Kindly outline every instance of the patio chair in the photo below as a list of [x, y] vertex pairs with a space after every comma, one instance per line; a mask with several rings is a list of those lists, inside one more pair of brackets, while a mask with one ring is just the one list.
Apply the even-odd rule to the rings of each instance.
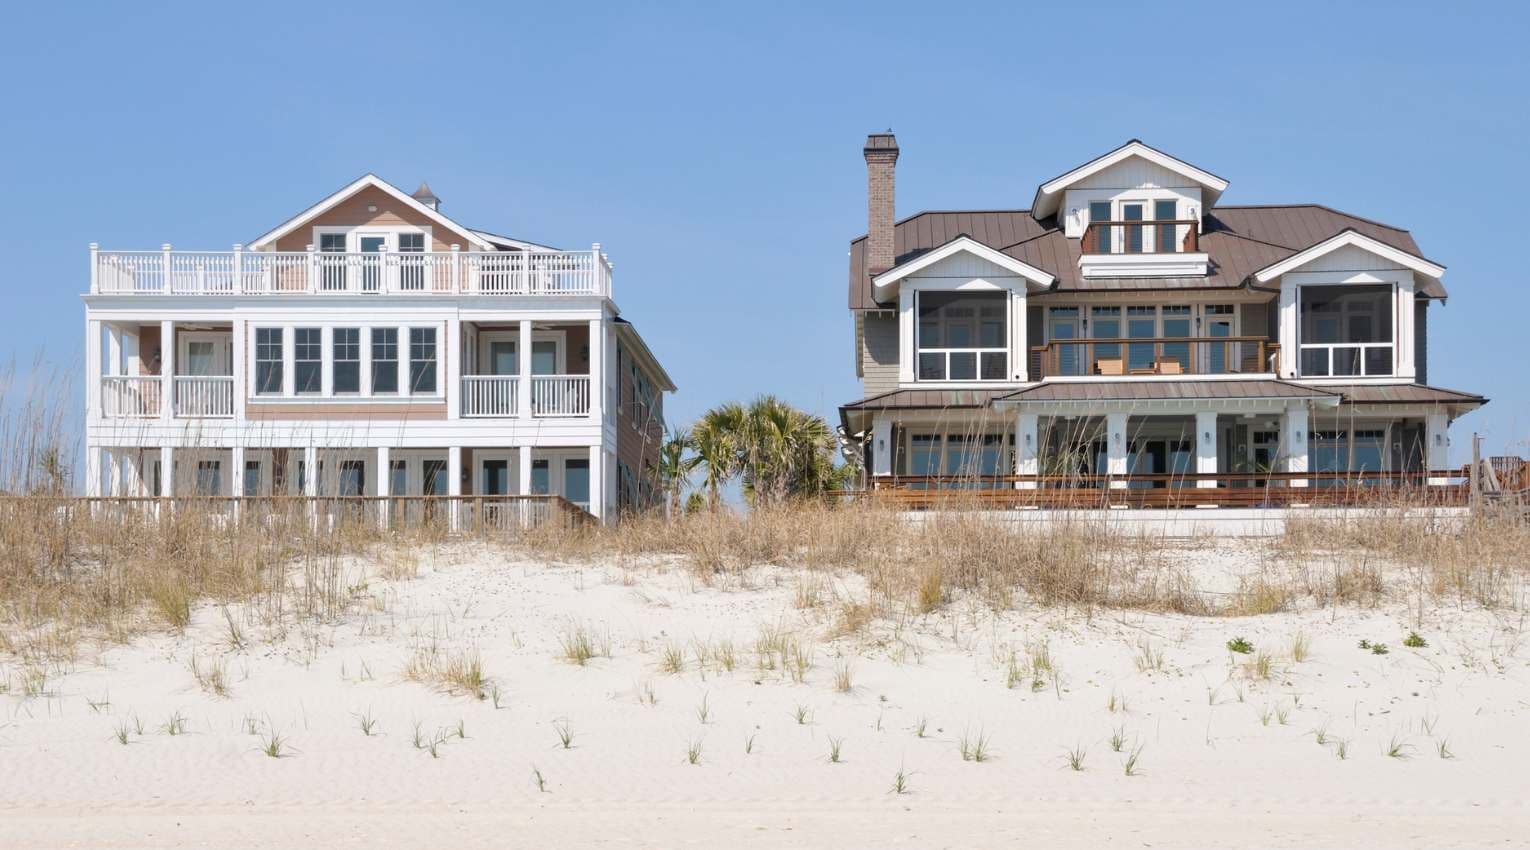
[[1124, 375], [1124, 360], [1118, 357], [1116, 358], [1101, 358], [1097, 359], [1095, 365], [1096, 373], [1100, 375], [1106, 375], [1117, 376]]
[[1184, 374], [1180, 361], [1176, 358], [1171, 357], [1167, 357], [1158, 361], [1156, 365], [1158, 374], [1169, 375], [1175, 375]]

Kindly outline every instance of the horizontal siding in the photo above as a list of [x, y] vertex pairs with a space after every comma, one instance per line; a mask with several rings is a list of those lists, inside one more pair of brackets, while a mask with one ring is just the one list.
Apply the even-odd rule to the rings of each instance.
[[862, 319], [863, 326], [860, 359], [861, 372], [863, 379], [863, 397], [898, 389], [899, 371], [899, 323], [897, 315], [865, 315]]
[[1184, 188], [1196, 186], [1193, 181], [1175, 172], [1136, 156], [1132, 156], [1072, 185], [1069, 189], [1104, 189], [1153, 187], [1158, 188]]
[[349, 402], [321, 402], [308, 403], [247, 403], [246, 416], [250, 420], [342, 421], [399, 420], [444, 420], [448, 416], [445, 402], [409, 404], [385, 404]]
[[412, 226], [430, 229], [432, 236], [432, 251], [449, 251], [452, 243], [459, 244], [462, 250], [474, 250], [473, 244], [466, 234], [450, 230], [389, 194], [375, 187], [367, 187], [303, 224], [277, 241], [276, 249], [280, 251], [302, 251], [314, 241], [313, 228], [317, 226]]

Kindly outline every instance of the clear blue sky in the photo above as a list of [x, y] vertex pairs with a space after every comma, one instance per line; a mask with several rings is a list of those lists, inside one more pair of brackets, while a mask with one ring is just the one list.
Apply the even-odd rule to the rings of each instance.
[[1530, 227], [1527, 5], [1224, 3], [1019, 3], [719, 4], [331, 4], [22, 4], [7, 10], [0, 131], [1, 362], [79, 362], [88, 242], [108, 248], [223, 248], [249, 239], [367, 170], [407, 188], [427, 178], [450, 215], [469, 225], [569, 248], [600, 241], [616, 263], [617, 299], [682, 386], [669, 417], [682, 423], [718, 401], [769, 391], [829, 416], [858, 393], [845, 291], [847, 242], [865, 230], [863, 134], [892, 126], [899, 139], [898, 215], [929, 209], [1026, 207], [1038, 183], [1136, 136], [1230, 179], [1226, 203], [1317, 202], [1412, 229], [1426, 255], [1448, 266], [1449, 304], [1431, 313], [1430, 382], [1485, 394], [1494, 402], [1458, 424], [1457, 455], [1475, 428], [1493, 447], [1523, 450], [1530, 435], [1530, 286], [1522, 259]]

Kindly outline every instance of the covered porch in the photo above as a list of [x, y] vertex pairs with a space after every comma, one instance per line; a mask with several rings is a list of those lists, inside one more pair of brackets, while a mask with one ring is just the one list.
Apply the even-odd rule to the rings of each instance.
[[104, 419], [206, 418], [233, 418], [235, 411], [236, 344], [233, 323], [166, 321], [156, 322], [93, 322], [95, 334], [105, 335], [99, 391], [99, 410]]
[[462, 340], [461, 415], [466, 418], [549, 418], [589, 416], [592, 410], [592, 392], [596, 382], [592, 379], [591, 364], [603, 362], [599, 348], [604, 337], [599, 318], [577, 322], [534, 321], [498, 322], [462, 322]]

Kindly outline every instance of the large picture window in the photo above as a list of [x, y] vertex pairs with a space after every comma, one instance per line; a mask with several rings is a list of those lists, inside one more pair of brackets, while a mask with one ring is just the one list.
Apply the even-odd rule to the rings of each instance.
[[398, 392], [398, 330], [394, 328], [374, 328], [370, 331], [371, 337], [371, 367], [372, 391], [375, 394]]
[[435, 328], [411, 328], [410, 333], [410, 394], [434, 394], [437, 390], [436, 374], [437, 358], [437, 336]]
[[919, 292], [917, 296], [917, 372], [919, 380], [948, 381], [1005, 380], [1008, 372], [1007, 330], [1007, 313], [1008, 297], [1006, 293]]
[[318, 328], [295, 328], [294, 363], [295, 393], [300, 394], [319, 394], [322, 388], [322, 330]]
[[1301, 370], [1302, 376], [1368, 376], [1393, 374], [1394, 351], [1393, 322], [1393, 290], [1387, 285], [1359, 286], [1304, 286], [1299, 290]]
[[338, 394], [355, 394], [360, 392], [360, 328], [336, 328], [333, 332], [332, 348], [333, 352], [333, 391]]
[[256, 332], [255, 361], [256, 394], [280, 394], [284, 391], [283, 382], [284, 355], [283, 348], [283, 328], [257, 328]]

